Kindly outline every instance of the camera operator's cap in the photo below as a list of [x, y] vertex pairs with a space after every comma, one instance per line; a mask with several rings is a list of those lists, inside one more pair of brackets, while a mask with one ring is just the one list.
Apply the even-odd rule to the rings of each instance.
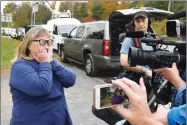
[[135, 12], [133, 20], [137, 18], [138, 17], [142, 17], [149, 18], [149, 16], [147, 12], [143, 11], [140, 11], [136, 13]]

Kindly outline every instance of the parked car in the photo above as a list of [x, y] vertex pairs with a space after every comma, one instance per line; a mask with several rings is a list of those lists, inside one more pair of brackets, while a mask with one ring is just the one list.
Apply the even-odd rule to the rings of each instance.
[[68, 33], [78, 24], [58, 24], [60, 25], [56, 24], [54, 25], [53, 34], [53, 42], [54, 40], [53, 45], [53, 49], [57, 50], [58, 52], [59, 57], [61, 54], [61, 47], [62, 47], [64, 43], [64, 39], [63, 34]]
[[120, 69], [120, 66], [119, 59], [116, 59], [110, 56], [110, 52], [109, 45], [110, 47], [109, 27], [109, 22], [107, 21], [97, 21], [99, 22], [95, 22], [83, 23], [77, 27], [75, 27], [64, 41], [64, 45], [62, 49], [61, 58], [63, 62], [67, 61], [67, 59], [69, 59], [73, 61], [78, 62], [85, 65], [85, 70], [87, 75], [89, 76], [93, 76], [97, 75], [99, 69]]
[[11, 38], [16, 39], [17, 37], [16, 29], [14, 28], [12, 28], [10, 32], [10, 34]]
[[52, 19], [47, 22], [47, 26], [49, 31], [53, 30], [52, 31], [53, 41], [54, 41], [53, 44], [53, 49], [58, 51], [59, 56], [61, 53], [61, 46], [64, 42], [63, 40], [64, 38], [62, 36], [63, 33], [68, 33], [77, 25], [78, 25], [82, 23], [78, 20], [74, 18], [59, 18], [57, 19]]
[[[172, 12], [157, 9], [148, 7], [146, 7], [138, 9], [134, 8], [122, 10], [117, 10], [111, 13], [110, 17], [109, 18], [109, 22], [107, 21], [101, 21], [95, 22], [83, 23], [77, 27], [76, 27], [68, 34], [66, 39], [64, 41], [64, 45], [61, 51], [61, 58], [62, 62], [65, 62], [69, 60], [85, 65], [85, 71], [88, 76], [93, 76], [97, 75], [98, 71], [107, 69], [108, 70], [120, 70], [120, 55], [121, 43], [119, 40], [119, 35], [125, 31], [125, 25], [131, 21], [132, 21], [133, 14], [137, 12], [138, 11], [143, 10], [148, 12], [153, 16], [151, 17], [165, 16], [165, 17], [170, 14], [172, 14]], [[149, 28], [150, 32], [154, 32], [154, 31], [151, 26]]]
[[2, 32], [2, 35], [9, 36], [11, 36], [11, 28], [1, 28]]
[[1, 35], [3, 35], [4, 37], [5, 33], [5, 28], [2, 27], [1, 30]]
[[25, 35], [25, 28], [20, 27], [16, 29], [17, 34], [17, 38], [18, 40], [22, 40]]

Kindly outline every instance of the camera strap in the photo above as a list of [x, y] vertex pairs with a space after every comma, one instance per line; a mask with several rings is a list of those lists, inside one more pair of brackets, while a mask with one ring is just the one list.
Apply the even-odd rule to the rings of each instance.
[[141, 44], [138, 38], [133, 38], [134, 44], [136, 48], [138, 48], [142, 49]]

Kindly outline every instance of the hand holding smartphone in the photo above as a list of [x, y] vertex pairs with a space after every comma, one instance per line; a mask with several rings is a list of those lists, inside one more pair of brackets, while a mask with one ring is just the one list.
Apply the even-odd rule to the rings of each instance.
[[99, 110], [100, 109], [109, 108], [115, 105], [118, 105], [125, 106], [127, 109], [129, 105], [129, 100], [128, 98], [121, 88], [118, 87], [111, 84], [103, 84], [105, 85], [101, 85], [95, 86], [93, 92], [94, 98], [93, 103], [94, 101], [94, 107]]

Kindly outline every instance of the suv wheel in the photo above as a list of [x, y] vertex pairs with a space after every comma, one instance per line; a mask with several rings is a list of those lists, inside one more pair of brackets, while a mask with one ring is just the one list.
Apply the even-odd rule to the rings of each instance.
[[97, 75], [98, 71], [97, 67], [94, 65], [94, 63], [93, 58], [91, 54], [87, 54], [85, 60], [85, 71], [88, 76], [92, 76], [92, 77]]
[[58, 55], [61, 56], [61, 48], [59, 44], [58, 47]]
[[61, 51], [61, 55], [60, 58], [61, 56], [61, 61], [64, 62], [68, 62], [67, 58], [64, 52], [64, 51], [63, 47]]

